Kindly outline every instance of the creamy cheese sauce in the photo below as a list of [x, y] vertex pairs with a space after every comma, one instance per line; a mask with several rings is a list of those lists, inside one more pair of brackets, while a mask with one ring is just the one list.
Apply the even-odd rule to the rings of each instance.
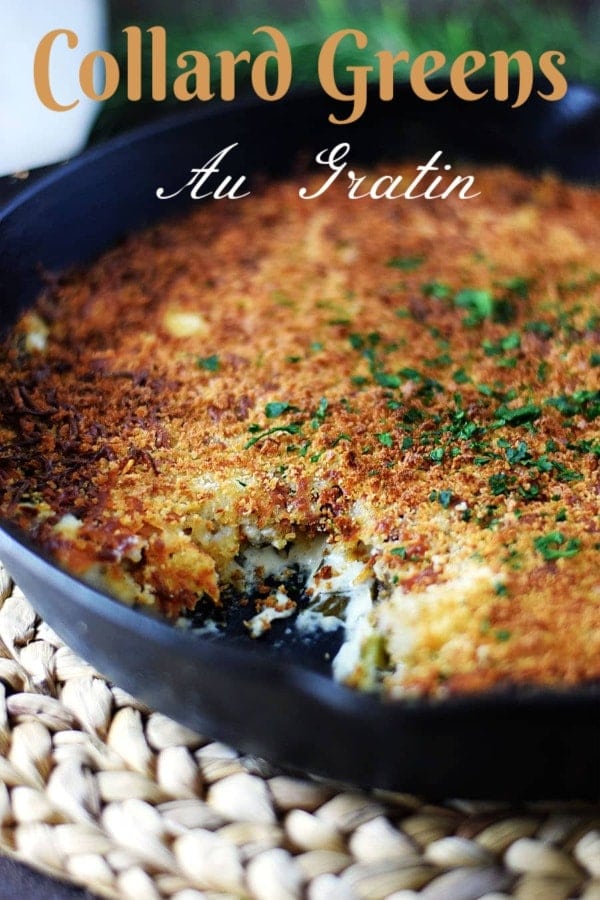
[[[251, 638], [259, 638], [267, 632], [274, 621], [294, 616], [294, 629], [302, 636], [308, 637], [318, 632], [332, 633], [343, 627], [344, 635], [342, 645], [332, 662], [333, 675], [339, 680], [344, 681], [352, 677], [360, 661], [361, 651], [365, 641], [374, 631], [369, 617], [373, 609], [374, 576], [369, 566], [360, 559], [353, 558], [348, 547], [327, 542], [324, 537], [300, 538], [281, 549], [273, 545], [258, 545], [264, 534], [256, 530], [251, 534], [257, 545], [247, 545], [238, 564], [243, 577], [244, 593], [249, 594], [267, 580], [274, 581], [281, 579], [282, 585], [259, 602], [260, 610], [244, 622]], [[285, 589], [285, 583], [292, 575], [300, 573], [303, 592], [308, 599], [308, 606], [299, 610], [298, 603], [289, 596]], [[219, 627], [213, 619], [207, 619], [202, 626], [194, 627], [194, 632], [208, 635], [218, 633]], [[189, 620], [183, 619], [176, 623], [189, 628]]]

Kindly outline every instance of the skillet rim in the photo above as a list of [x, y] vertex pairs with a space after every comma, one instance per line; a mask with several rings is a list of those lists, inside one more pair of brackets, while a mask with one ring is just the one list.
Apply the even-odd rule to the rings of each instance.
[[[441, 718], [513, 713], [538, 715], [551, 710], [554, 714], [597, 711], [600, 697], [600, 682], [561, 687], [529, 685], [511, 685], [483, 692], [439, 698], [385, 698], [380, 695], [365, 694], [336, 683], [331, 676], [322, 675], [295, 661], [285, 663], [267, 656], [261, 658], [237, 646], [217, 645], [177, 629], [142, 609], [132, 609], [109, 595], [96, 590], [63, 570], [28, 538], [25, 533], [8, 522], [0, 519], [0, 554], [24, 553], [25, 559], [30, 555], [53, 573], [52, 580], [64, 586], [65, 595], [78, 607], [103, 611], [107, 620], [117, 627], [141, 627], [143, 634], [154, 637], [158, 642], [175, 650], [179, 642], [205, 656], [207, 662], [239, 669], [242, 675], [248, 666], [262, 669], [264, 675], [295, 691], [300, 691], [328, 709], [368, 719], [385, 716], [397, 725], [409, 718], [427, 723]], [[94, 164], [98, 160], [188, 125], [231, 118], [232, 109], [205, 108], [175, 112], [140, 126], [89, 149], [68, 163], [59, 165], [22, 189], [14, 198], [0, 208], [0, 226], [11, 215], [29, 204], [42, 192], [57, 185], [71, 174]], [[248, 96], [236, 104], [236, 112], [251, 112], [261, 101]], [[309, 98], [315, 94], [313, 87], [293, 91], [294, 98]]]

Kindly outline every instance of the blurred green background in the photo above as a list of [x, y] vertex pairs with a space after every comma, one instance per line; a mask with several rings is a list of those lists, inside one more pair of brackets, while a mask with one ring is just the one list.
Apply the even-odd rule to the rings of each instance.
[[[252, 30], [260, 25], [272, 25], [282, 30], [292, 50], [293, 85], [317, 84], [317, 56], [323, 40], [334, 31], [347, 27], [359, 28], [369, 36], [368, 56], [379, 49], [408, 50], [412, 56], [429, 49], [439, 49], [451, 60], [464, 50], [477, 49], [487, 53], [499, 49], [510, 52], [519, 49], [527, 50], [535, 61], [545, 49], [558, 49], [566, 53], [567, 61], [564, 71], [569, 81], [587, 81], [600, 86], [600, 3], [596, 0], [518, 0], [396, 0], [319, 0], [295, 4], [289, 1], [243, 3], [238, 0], [181, 0], [176, 4], [167, 0], [110, 0], [112, 49], [118, 59], [125, 61], [125, 45], [121, 30], [125, 25], [136, 24], [144, 27], [160, 24], [167, 28], [170, 73], [179, 74], [175, 61], [179, 52], [192, 48], [204, 51], [210, 56], [219, 51], [249, 49], [253, 54], [273, 45], [265, 36], [252, 38]], [[171, 98], [159, 104], [150, 101], [128, 102], [123, 89], [103, 107], [95, 128], [95, 138], [103, 138], [179, 104]], [[350, 51], [350, 41], [344, 41], [340, 66], [369, 60]], [[241, 76], [240, 93], [248, 89]]]

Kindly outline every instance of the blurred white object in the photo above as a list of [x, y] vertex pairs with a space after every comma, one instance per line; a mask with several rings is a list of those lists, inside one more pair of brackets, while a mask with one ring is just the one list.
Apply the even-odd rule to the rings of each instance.
[[[86, 97], [79, 86], [79, 67], [85, 55], [94, 50], [105, 48], [107, 41], [107, 20], [105, 0], [0, 0], [0, 176], [67, 159], [82, 149], [101, 104]], [[35, 52], [42, 38], [53, 29], [69, 29], [77, 34], [79, 42], [75, 49], [68, 49], [65, 36], [60, 38], [53, 45], [50, 70], [52, 87], [58, 101], [67, 104], [78, 98], [80, 103], [71, 110], [58, 112], [47, 109], [36, 94], [33, 74]]]

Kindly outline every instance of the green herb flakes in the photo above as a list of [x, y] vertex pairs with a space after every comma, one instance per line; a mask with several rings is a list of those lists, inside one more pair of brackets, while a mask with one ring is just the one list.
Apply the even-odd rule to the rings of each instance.
[[452, 377], [456, 384], [463, 384], [470, 383], [472, 380], [463, 367], [453, 373]]
[[569, 395], [562, 395], [557, 397], [549, 398], [546, 402], [546, 404], [555, 408], [565, 417], [568, 418], [578, 415], [583, 416], [587, 421], [591, 421], [600, 416], [600, 390], [578, 390]]
[[376, 383], [382, 387], [393, 389], [400, 387], [402, 382], [399, 376], [394, 374], [383, 372], [376, 372], [374, 376]]
[[495, 412], [495, 418], [502, 424], [513, 426], [528, 424], [533, 422], [541, 416], [541, 408], [535, 404], [530, 403], [517, 407], [509, 407], [505, 405], [500, 406]]
[[413, 271], [422, 265], [425, 260], [424, 255], [411, 255], [400, 257], [401, 256], [392, 257], [386, 261], [386, 266], [408, 272]]
[[[267, 429], [257, 434], [245, 444], [244, 449], [249, 449], [265, 438], [276, 433], [282, 432], [290, 434], [298, 434], [301, 430], [301, 423], [290, 423], [289, 425], [277, 426]], [[255, 431], [255, 428], [250, 427], [248, 431]]]
[[525, 441], [520, 441], [515, 447], [509, 446], [505, 448], [505, 454], [507, 461], [511, 466], [513, 465], [526, 463], [532, 459], [531, 454]]
[[451, 288], [447, 285], [441, 282], [434, 280], [435, 281], [428, 282], [422, 285], [421, 290], [424, 295], [432, 297], [436, 299], [444, 299], [450, 296], [451, 292]]
[[499, 287], [503, 287], [517, 295], [522, 299], [526, 299], [529, 295], [529, 289], [532, 283], [532, 279], [519, 276], [515, 276], [500, 283]]
[[482, 347], [486, 356], [500, 356], [506, 352], [513, 350], [520, 349], [521, 345], [521, 340], [519, 332], [512, 332], [503, 338], [494, 342], [486, 338], [482, 343]]
[[536, 373], [537, 378], [540, 383], [544, 384], [546, 383], [548, 374], [550, 370], [550, 367], [546, 360], [542, 360], [538, 365]]
[[468, 326], [474, 326], [479, 324], [487, 318], [491, 318], [494, 308], [494, 300], [492, 295], [488, 290], [472, 289], [463, 289], [456, 294], [454, 298], [454, 303], [456, 307], [464, 309], [468, 311], [468, 315], [462, 322]]
[[297, 407], [293, 407], [288, 401], [272, 401], [267, 403], [264, 409], [265, 416], [269, 419], [276, 418], [290, 411], [297, 411]]
[[438, 493], [438, 501], [443, 508], [447, 509], [450, 507], [453, 497], [452, 491], [448, 490], [440, 490]]
[[581, 548], [581, 541], [576, 538], [567, 538], [561, 531], [554, 531], [544, 535], [540, 536], [534, 539], [534, 547], [542, 556], [546, 561], [550, 561], [562, 558], [570, 558], [576, 555]]
[[408, 550], [405, 546], [399, 546], [394, 548], [390, 550], [391, 555], [398, 557], [409, 562], [417, 562], [421, 560], [419, 556], [410, 554]]
[[324, 397], [322, 397], [319, 402], [318, 406], [311, 421], [311, 426], [315, 429], [319, 427], [323, 423], [325, 419], [328, 407], [328, 400]]
[[351, 436], [346, 433], [341, 433], [336, 437], [332, 443], [332, 447], [336, 447], [339, 443], [343, 441], [351, 443], [352, 441]]
[[197, 359], [197, 363], [198, 367], [207, 371], [212, 372], [217, 372], [220, 367], [220, 363], [218, 355], [214, 354], [206, 357], [201, 357]]
[[494, 496], [506, 495], [509, 494], [511, 487], [515, 482], [516, 480], [514, 476], [507, 475], [506, 473], [500, 473], [489, 476], [488, 483], [491, 491]]
[[554, 336], [554, 328], [548, 323], [544, 321], [531, 321], [525, 325], [525, 331], [537, 335], [544, 340], [548, 340]]

